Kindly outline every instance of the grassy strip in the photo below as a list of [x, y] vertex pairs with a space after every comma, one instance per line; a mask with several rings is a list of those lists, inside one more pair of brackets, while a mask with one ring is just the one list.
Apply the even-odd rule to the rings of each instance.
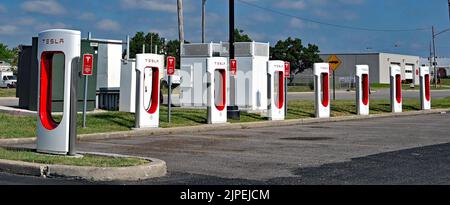
[[15, 97], [16, 95], [16, 89], [14, 88], [7, 89], [5, 88], [0, 88], [0, 97]]
[[288, 86], [288, 92], [313, 92], [313, 88], [312, 90], [310, 86]]
[[450, 78], [441, 78], [440, 81], [440, 85], [450, 85]]
[[[371, 84], [370, 88], [373, 90], [384, 89], [388, 89], [390, 88], [390, 84], [383, 84], [373, 83], [375, 84]], [[419, 85], [415, 85], [414, 88], [411, 88], [409, 84], [402, 84], [402, 90], [419, 90], [420, 86]], [[431, 90], [446, 90], [450, 89], [450, 87], [446, 86], [441, 86], [445, 84], [439, 84], [437, 87], [431, 86], [430, 87]]]
[[20, 161], [35, 163], [48, 164], [55, 164], [68, 165], [81, 166], [104, 167], [122, 167], [144, 165], [142, 164], [148, 163], [146, 160], [135, 158], [112, 157], [89, 155], [85, 155], [81, 158], [72, 158], [64, 156], [50, 155], [37, 153], [30, 150], [17, 150], [2, 148], [0, 148], [0, 159]]
[[[87, 116], [87, 128], [81, 128], [82, 120], [81, 115], [78, 116], [78, 134], [100, 133], [104, 132], [123, 131], [130, 130], [134, 125], [134, 114], [121, 112], [107, 112], [103, 113], [92, 114]], [[10, 138], [35, 137], [36, 121], [36, 117], [24, 116], [16, 116], [0, 113], [0, 138]], [[170, 127], [189, 126], [205, 124], [207, 122], [206, 115], [206, 109], [194, 109], [172, 108], [171, 124], [168, 123], [167, 116], [167, 107], [161, 105], [160, 114], [160, 127], [165, 128]], [[294, 100], [289, 102], [287, 119], [297, 119], [315, 117], [314, 100]], [[331, 103], [331, 116], [346, 116], [356, 114], [356, 106], [354, 100], [338, 100]], [[371, 100], [370, 105], [370, 113], [373, 114], [391, 112], [389, 100]], [[231, 120], [230, 123], [260, 121], [265, 119], [258, 114], [242, 112], [240, 121]], [[411, 111], [420, 110], [420, 102], [415, 99], [404, 99], [403, 104], [403, 111]], [[450, 97], [440, 99], [432, 99], [432, 108], [450, 108]], [[56, 119], [59, 120], [61, 117], [57, 115]]]

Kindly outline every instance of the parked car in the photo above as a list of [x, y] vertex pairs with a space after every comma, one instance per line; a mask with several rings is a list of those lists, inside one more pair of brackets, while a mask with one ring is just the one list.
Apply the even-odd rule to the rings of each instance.
[[16, 88], [17, 84], [17, 77], [13, 75], [13, 72], [9, 71], [3, 71], [1, 72], [0, 73], [0, 88]]

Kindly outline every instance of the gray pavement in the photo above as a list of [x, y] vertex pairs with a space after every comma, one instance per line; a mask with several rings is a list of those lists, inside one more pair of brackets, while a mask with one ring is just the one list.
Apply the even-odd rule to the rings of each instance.
[[[427, 115], [385, 118], [351, 121], [252, 129], [217, 131], [171, 135], [102, 140], [93, 140], [81, 142], [78, 146], [81, 151], [106, 152], [159, 158], [166, 161], [169, 173], [166, 177], [138, 182], [110, 182], [114, 184], [430, 184], [450, 184], [450, 114], [433, 114]], [[8, 183], [7, 178], [0, 174], [0, 183]], [[30, 144], [21, 146], [35, 146]]]

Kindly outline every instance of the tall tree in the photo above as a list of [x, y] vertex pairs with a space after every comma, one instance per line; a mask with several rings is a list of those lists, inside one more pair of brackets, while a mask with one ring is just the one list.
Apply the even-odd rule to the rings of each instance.
[[[148, 33], [145, 37], [146, 47], [146, 53], [160, 53], [160, 51], [164, 50], [165, 43], [163, 39], [160, 37], [158, 33], [156, 33], [150, 32], [152, 33]], [[157, 47], [158, 51], [155, 50], [155, 44]]]
[[165, 50], [167, 56], [172, 56], [176, 58], [176, 69], [179, 69], [180, 67], [180, 44], [178, 40], [171, 40], [167, 42], [166, 41]]
[[0, 43], [0, 60], [5, 61], [9, 63], [13, 60], [15, 54], [14, 50], [8, 49], [8, 46], [2, 43]]
[[155, 49], [155, 45], [156, 45], [158, 49], [158, 53], [164, 52], [165, 45], [164, 40], [160, 37], [158, 33], [149, 33], [145, 34], [144, 32], [137, 32], [130, 40], [130, 58], [135, 58], [136, 54], [138, 53], [142, 53], [142, 49], [144, 42], [145, 44], [145, 53], [156, 53]]
[[142, 53], [142, 46], [145, 42], [145, 36], [144, 32], [137, 32], [130, 40], [130, 58], [135, 58], [137, 53]]
[[252, 42], [252, 40], [249, 36], [249, 35], [244, 33], [244, 30], [236, 29], [235, 28], [234, 35], [235, 42]]
[[281, 40], [277, 42], [275, 46], [270, 48], [270, 55], [271, 59], [277, 60], [281, 60], [286, 61], [291, 63], [291, 77], [288, 81], [292, 82], [296, 74], [302, 72], [306, 69], [312, 69], [314, 63], [318, 62], [322, 62], [319, 56], [319, 47], [313, 44], [308, 44], [307, 48], [303, 46], [301, 39], [288, 37], [285, 41]]

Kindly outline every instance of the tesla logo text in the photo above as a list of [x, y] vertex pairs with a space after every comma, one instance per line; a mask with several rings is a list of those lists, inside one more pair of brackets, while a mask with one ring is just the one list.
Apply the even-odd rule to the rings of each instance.
[[159, 63], [159, 60], [155, 59], [146, 59], [144, 60], [148, 63]]
[[279, 68], [284, 68], [284, 65], [276, 65], [275, 63], [274, 67]]
[[226, 62], [215, 62], [215, 65], [220, 65], [218, 66], [222, 65], [226, 65]]
[[43, 43], [51, 45], [62, 44], [64, 44], [64, 39], [62, 38], [58, 39], [45, 39], [41, 40], [43, 41]]

